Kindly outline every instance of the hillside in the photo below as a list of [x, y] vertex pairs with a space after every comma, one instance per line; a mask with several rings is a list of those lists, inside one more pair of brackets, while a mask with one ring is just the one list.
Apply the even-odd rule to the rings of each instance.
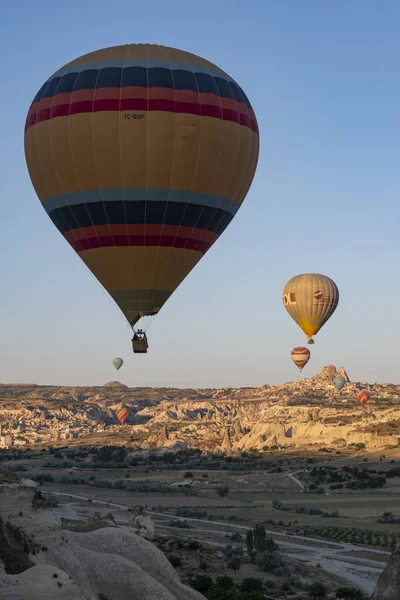
[[[321, 373], [313, 377], [272, 387], [267, 385], [259, 388], [191, 389], [159, 388], [128, 388], [118, 382], [112, 382], [100, 387], [66, 387], [2, 384], [0, 388], [0, 419], [1, 431], [0, 444], [4, 447], [55, 443], [67, 440], [71, 443], [121, 443], [142, 448], [175, 449], [193, 447], [212, 452], [221, 451], [232, 453], [252, 450], [264, 450], [276, 447], [293, 448], [321, 447], [336, 448], [360, 445], [368, 449], [397, 446], [400, 438], [400, 384], [370, 384], [350, 382], [338, 393], [332, 384], [332, 378], [337, 372], [333, 365], [323, 368]], [[120, 404], [131, 410], [126, 424], [121, 427], [114, 412]], [[359, 389], [367, 389], [372, 397], [367, 405], [361, 406], [355, 401]], [[339, 372], [348, 377], [342, 367]]]

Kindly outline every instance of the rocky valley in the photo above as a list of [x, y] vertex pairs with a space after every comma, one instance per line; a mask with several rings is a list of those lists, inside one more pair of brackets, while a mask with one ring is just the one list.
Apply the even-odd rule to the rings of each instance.
[[[202, 451], [232, 453], [285, 449], [322, 448], [334, 450], [360, 448], [369, 450], [398, 446], [400, 437], [400, 385], [351, 382], [343, 368], [338, 371], [331, 365], [326, 367], [316, 376], [272, 387], [267, 385], [258, 388], [190, 389], [158, 388], [129, 388], [117, 382], [111, 382], [101, 387], [55, 387], [30, 384], [0, 384], [0, 446], [5, 447], [22, 447], [40, 445], [82, 444], [104, 443], [121, 444], [143, 449], [174, 450], [199, 447]], [[332, 384], [332, 378], [337, 374], [344, 376], [348, 382], [339, 393]], [[130, 411], [124, 426], [118, 422], [116, 411], [121, 405]], [[361, 388], [370, 393], [370, 401], [365, 405], [358, 404], [356, 397]]]

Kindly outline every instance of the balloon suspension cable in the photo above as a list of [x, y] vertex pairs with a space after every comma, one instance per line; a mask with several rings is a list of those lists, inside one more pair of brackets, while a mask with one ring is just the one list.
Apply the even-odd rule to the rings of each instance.
[[[149, 330], [153, 323], [157, 315], [142, 315], [138, 321], [134, 325], [130, 327], [134, 333], [138, 330], [140, 330], [146, 333]], [[144, 324], [140, 323], [144, 318], [145, 320]]]

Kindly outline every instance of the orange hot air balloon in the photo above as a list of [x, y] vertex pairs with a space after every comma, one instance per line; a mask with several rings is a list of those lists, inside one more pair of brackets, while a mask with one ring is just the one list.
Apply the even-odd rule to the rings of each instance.
[[370, 394], [365, 390], [361, 390], [357, 395], [357, 399], [360, 404], [364, 404], [367, 403], [370, 397]]
[[125, 408], [127, 407], [119, 407], [116, 412], [116, 416], [119, 421], [122, 425], [124, 425], [130, 413], [129, 409]]
[[291, 357], [294, 363], [298, 368], [300, 372], [301, 372], [304, 367], [308, 362], [310, 358], [310, 352], [307, 348], [303, 347], [296, 347], [292, 350], [291, 355]]

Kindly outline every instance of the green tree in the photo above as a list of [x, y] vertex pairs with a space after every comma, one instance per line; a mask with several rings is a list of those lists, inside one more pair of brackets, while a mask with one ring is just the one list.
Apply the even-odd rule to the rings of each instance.
[[251, 529], [247, 531], [246, 538], [246, 542], [247, 552], [250, 557], [254, 549], [253, 530]]
[[274, 541], [272, 537], [270, 537], [266, 539], [266, 550], [270, 552], [273, 552], [278, 551], [279, 547]]
[[231, 558], [233, 555], [233, 548], [231, 544], [227, 544], [223, 549], [222, 551], [226, 559], [227, 558]]
[[253, 530], [253, 534], [254, 546], [257, 552], [263, 553], [267, 548], [267, 542], [265, 528], [262, 524], [256, 524], [256, 525]]
[[227, 564], [228, 568], [233, 570], [235, 574], [239, 570], [241, 566], [241, 561], [239, 557], [233, 557], [231, 561]]
[[266, 551], [262, 553], [257, 553], [255, 558], [256, 564], [268, 572], [279, 574], [284, 574], [284, 563], [282, 557], [279, 552], [270, 552]]
[[216, 491], [217, 491], [218, 495], [222, 498], [223, 498], [229, 494], [229, 488], [226, 486], [222, 486], [218, 487]]

